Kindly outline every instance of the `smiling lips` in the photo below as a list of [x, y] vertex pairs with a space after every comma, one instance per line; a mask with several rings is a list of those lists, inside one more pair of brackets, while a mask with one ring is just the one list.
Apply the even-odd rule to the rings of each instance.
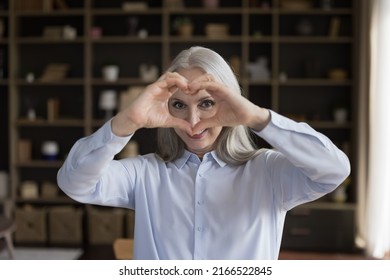
[[200, 132], [191, 136], [189, 134], [188, 136], [192, 139], [201, 139], [207, 130], [208, 129], [205, 129]]

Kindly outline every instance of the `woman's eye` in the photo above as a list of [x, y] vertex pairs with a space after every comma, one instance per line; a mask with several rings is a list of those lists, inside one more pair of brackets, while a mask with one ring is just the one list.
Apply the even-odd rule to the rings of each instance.
[[184, 104], [181, 102], [176, 101], [174, 102], [173, 102], [172, 106], [177, 109], [181, 109], [185, 108], [185, 104]]
[[201, 102], [200, 107], [205, 108], [210, 108], [215, 105], [215, 102], [211, 100], [205, 100]]

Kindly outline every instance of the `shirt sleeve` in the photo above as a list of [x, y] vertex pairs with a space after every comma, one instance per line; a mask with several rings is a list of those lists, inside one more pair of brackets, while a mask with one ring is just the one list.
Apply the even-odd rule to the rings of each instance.
[[89, 136], [79, 139], [72, 147], [63, 165], [59, 170], [57, 174], [57, 182], [61, 190], [66, 194], [75, 200], [83, 203], [87, 203], [116, 206], [129, 205], [130, 196], [129, 195], [129, 186], [134, 185], [133, 176], [129, 176], [129, 170], [119, 161], [113, 160], [116, 154], [119, 153], [132, 137], [132, 135], [125, 137], [119, 137], [112, 133], [111, 128], [111, 121], [107, 121], [99, 130]]
[[288, 210], [297, 205], [314, 200], [332, 191], [345, 180], [350, 173], [350, 165], [348, 157], [324, 135], [318, 132], [305, 123], [299, 123], [271, 111], [271, 121], [264, 129], [258, 132], [253, 131], [259, 136], [269, 143], [275, 150], [269, 153], [266, 161], [272, 181], [275, 185], [276, 191], [283, 209]]

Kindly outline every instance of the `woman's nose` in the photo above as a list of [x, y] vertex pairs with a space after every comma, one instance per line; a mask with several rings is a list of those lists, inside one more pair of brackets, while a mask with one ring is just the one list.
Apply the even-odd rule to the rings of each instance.
[[191, 109], [190, 111], [189, 109], [188, 118], [188, 122], [193, 126], [199, 122], [200, 120], [200, 115], [198, 110], [196, 109]]

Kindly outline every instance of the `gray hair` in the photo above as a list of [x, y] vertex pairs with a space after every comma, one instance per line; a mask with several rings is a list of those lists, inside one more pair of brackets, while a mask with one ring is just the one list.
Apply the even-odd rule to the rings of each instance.
[[[188, 49], [181, 51], [171, 64], [167, 71], [170, 72], [176, 72], [181, 69], [194, 68], [199, 68], [212, 75], [217, 80], [232, 89], [234, 93], [243, 94], [238, 82], [236, 76], [227, 62], [217, 53], [210, 49], [198, 46], [195, 46]], [[217, 156], [227, 163], [234, 165], [239, 165], [244, 163], [255, 156], [258, 152], [251, 138], [249, 128], [242, 125], [232, 127], [224, 127], [217, 139], [216, 150]], [[158, 128], [157, 133], [157, 153], [164, 161], [169, 162], [179, 158], [183, 153], [185, 148], [185, 144], [176, 133], [173, 128]]]

